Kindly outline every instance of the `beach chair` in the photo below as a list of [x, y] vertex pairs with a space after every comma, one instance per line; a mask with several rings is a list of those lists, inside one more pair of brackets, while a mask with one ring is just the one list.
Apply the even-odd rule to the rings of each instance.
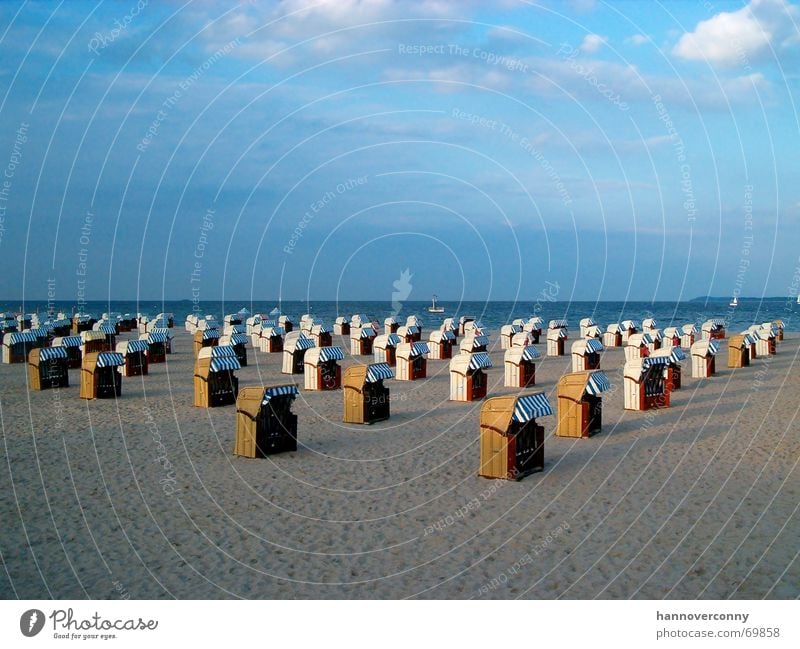
[[535, 361], [540, 358], [540, 354], [536, 347], [532, 345], [525, 346], [513, 346], [504, 353], [504, 387], [523, 388], [535, 386], [536, 368]]
[[125, 360], [121, 353], [104, 351], [84, 353], [83, 358], [80, 377], [80, 398], [90, 400], [94, 399], [117, 398], [121, 396], [121, 381], [122, 375], [118, 368], [124, 365]]
[[250, 458], [262, 458], [272, 454], [297, 451], [297, 415], [292, 412], [292, 404], [298, 393], [297, 387], [293, 384], [244, 388], [239, 391], [236, 401], [236, 429], [234, 449], [234, 455]]
[[344, 423], [369, 424], [388, 419], [390, 415], [390, 396], [389, 389], [383, 385], [383, 381], [394, 377], [394, 373], [389, 365], [385, 363], [377, 363], [368, 365], [355, 365], [346, 369], [344, 375], [344, 406], [343, 419]]
[[592, 338], [586, 338], [572, 342], [571, 349], [572, 371], [577, 372], [588, 370], [596, 370], [600, 368], [600, 354], [604, 349], [603, 345], [598, 339]]
[[558, 424], [554, 435], [564, 437], [587, 438], [601, 431], [602, 425], [602, 407], [601, 394], [611, 389], [611, 384], [604, 372], [596, 370], [568, 373], [562, 376], [557, 385]]
[[483, 399], [487, 392], [487, 377], [484, 370], [492, 367], [492, 362], [487, 352], [478, 352], [476, 353], [463, 353], [456, 355], [451, 359], [449, 368], [450, 376], [450, 400], [454, 401], [467, 402]]
[[28, 357], [28, 382], [30, 390], [41, 390], [51, 388], [69, 387], [68, 360], [66, 349], [62, 347], [31, 348]]
[[480, 414], [480, 461], [478, 473], [481, 477], [511, 480], [520, 480], [526, 476], [544, 470], [544, 428], [536, 422], [537, 418], [552, 415], [552, 409], [544, 393], [536, 393], [529, 395], [492, 397], [482, 404]]
[[339, 389], [341, 385], [341, 368], [337, 362], [344, 359], [344, 352], [340, 347], [336, 346], [328, 347], [314, 347], [307, 349], [304, 355], [304, 385], [306, 390], [315, 390], [322, 391]]

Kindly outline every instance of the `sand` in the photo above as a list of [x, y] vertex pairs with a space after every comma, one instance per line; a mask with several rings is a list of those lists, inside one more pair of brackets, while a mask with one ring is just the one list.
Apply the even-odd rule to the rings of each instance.
[[[5, 598], [790, 598], [800, 596], [800, 517], [799, 334], [788, 334], [773, 358], [755, 360], [749, 368], [726, 370], [727, 349], [723, 343], [714, 379], [692, 379], [688, 360], [684, 362], [683, 388], [673, 394], [670, 409], [642, 413], [622, 411], [622, 349], [606, 350], [601, 365], [619, 389], [605, 396], [603, 433], [583, 441], [552, 437], [556, 417], [544, 417], [546, 469], [517, 483], [477, 477], [479, 404], [449, 403], [447, 361], [428, 361], [429, 380], [414, 382], [387, 381], [392, 397], [392, 419], [370, 426], [342, 425], [342, 392], [302, 392], [293, 407], [299, 418], [299, 451], [256, 460], [233, 457], [234, 407], [193, 408], [191, 336], [176, 326], [174, 352], [166, 365], [152, 365], [150, 376], [125, 378], [120, 400], [79, 400], [77, 370], [71, 370], [69, 389], [28, 392], [24, 365], [0, 365], [0, 411], [3, 437], [0, 488], [2, 501], [0, 595]], [[250, 365], [238, 372], [241, 386], [295, 379], [280, 374], [280, 354], [264, 354], [249, 348]], [[537, 365], [537, 388], [547, 392], [555, 409], [555, 382], [569, 367], [569, 357], [542, 359]], [[495, 331], [490, 396], [518, 392], [503, 387], [502, 352]]]

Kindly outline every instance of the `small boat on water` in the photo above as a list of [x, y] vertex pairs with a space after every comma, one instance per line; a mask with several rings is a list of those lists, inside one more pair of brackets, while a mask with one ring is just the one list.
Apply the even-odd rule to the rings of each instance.
[[729, 304], [729, 307], [734, 307], [738, 306], [738, 298], [735, 296], [734, 296]]
[[444, 313], [445, 309], [442, 307], [437, 305], [437, 296], [433, 294], [432, 301], [432, 305], [427, 309], [429, 313]]

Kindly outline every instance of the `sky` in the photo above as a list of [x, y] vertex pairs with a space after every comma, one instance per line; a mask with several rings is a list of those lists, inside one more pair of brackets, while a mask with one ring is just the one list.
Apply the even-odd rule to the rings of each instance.
[[0, 10], [0, 298], [14, 300], [215, 299], [390, 299], [398, 281], [409, 299], [531, 300], [558, 285], [559, 298], [579, 300], [682, 300], [704, 295], [787, 296], [796, 294], [800, 280], [800, 121], [797, 110], [800, 67], [800, 4], [781, 0], [669, 2], [362, 0], [217, 3], [120, 0], [116, 2], [2, 2]]

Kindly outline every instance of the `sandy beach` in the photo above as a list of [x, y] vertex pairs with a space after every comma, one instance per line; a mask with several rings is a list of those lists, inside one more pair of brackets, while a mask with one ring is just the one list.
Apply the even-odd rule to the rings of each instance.
[[[788, 332], [775, 357], [755, 359], [749, 368], [727, 370], [727, 346], [722, 343], [714, 379], [692, 379], [689, 360], [684, 361], [683, 388], [673, 394], [671, 409], [630, 413], [622, 409], [622, 348], [604, 351], [601, 365], [617, 388], [603, 397], [603, 433], [588, 439], [553, 438], [556, 417], [545, 417], [545, 470], [516, 483], [478, 478], [478, 412], [481, 405], [449, 402], [448, 361], [428, 361], [428, 380], [412, 382], [387, 381], [392, 400], [392, 419], [370, 426], [342, 425], [342, 392], [301, 392], [292, 409], [299, 417], [299, 451], [256, 460], [234, 457], [234, 406], [203, 410], [192, 406], [192, 337], [176, 324], [173, 353], [163, 365], [151, 365], [149, 377], [124, 378], [121, 399], [88, 401], [78, 399], [79, 372], [71, 369], [69, 389], [28, 392], [25, 365], [0, 365], [0, 410], [3, 439], [0, 597], [27, 598], [796, 598], [800, 593], [800, 512], [800, 454], [798, 334]], [[237, 372], [241, 386], [303, 381], [280, 373], [281, 354], [263, 354], [248, 346], [249, 365]], [[555, 384], [571, 363], [569, 356], [537, 362], [537, 385], [556, 407]], [[489, 395], [519, 392], [503, 386], [503, 352], [493, 331]], [[333, 339], [347, 351], [349, 341]], [[348, 354], [343, 367], [358, 360]]]

